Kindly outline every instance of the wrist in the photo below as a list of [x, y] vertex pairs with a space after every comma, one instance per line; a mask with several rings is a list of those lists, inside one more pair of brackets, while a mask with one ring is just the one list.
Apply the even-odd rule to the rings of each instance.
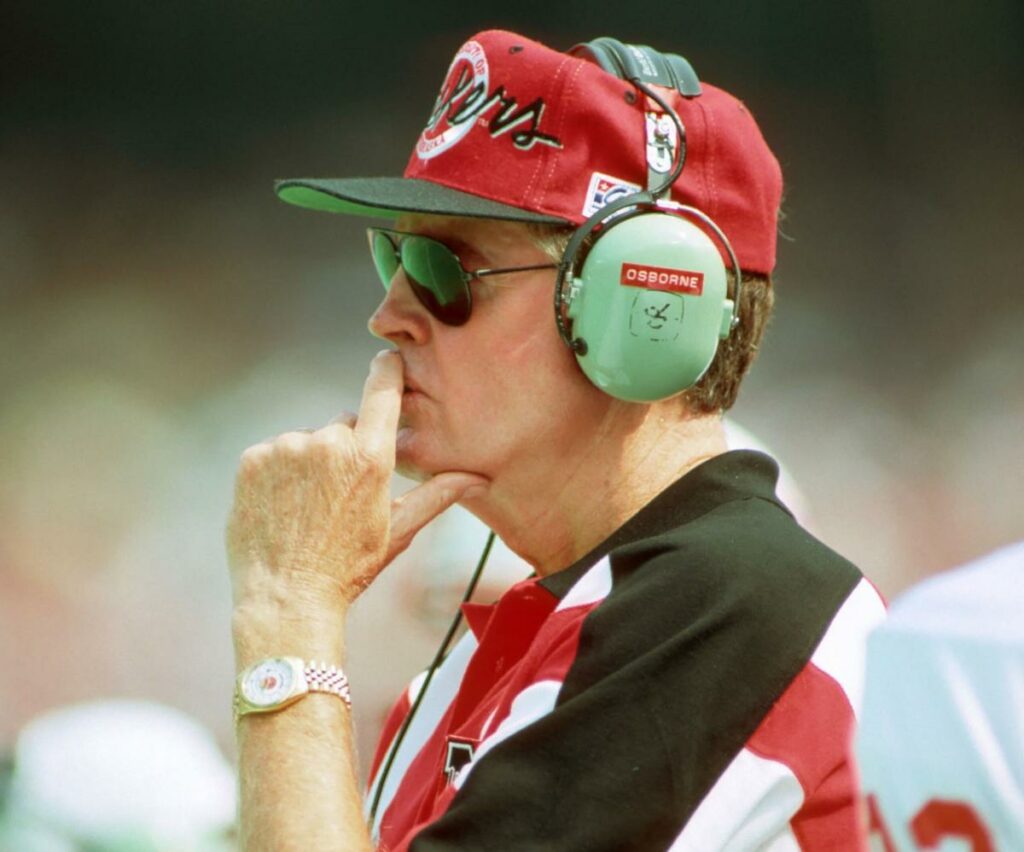
[[232, 561], [231, 568], [233, 595], [235, 606], [257, 606], [265, 608], [335, 611], [346, 612], [350, 602], [343, 593], [339, 580], [328, 572], [291, 567], [283, 568], [258, 560]]
[[310, 601], [254, 598], [237, 602], [232, 615], [232, 633], [237, 669], [241, 670], [261, 658], [286, 655], [300, 657], [307, 660], [321, 660], [341, 664], [344, 660], [344, 630], [347, 608], [321, 605]]
[[342, 666], [345, 662], [345, 653], [344, 644], [339, 636], [327, 637], [320, 635], [299, 636], [280, 634], [250, 634], [240, 635], [236, 634], [234, 638], [234, 654], [237, 674], [260, 660], [279, 657], [295, 657], [307, 661], [322, 661], [330, 665]]

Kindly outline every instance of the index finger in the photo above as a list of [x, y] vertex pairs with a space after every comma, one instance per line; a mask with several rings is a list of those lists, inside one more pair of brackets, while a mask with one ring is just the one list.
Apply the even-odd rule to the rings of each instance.
[[384, 350], [373, 359], [365, 385], [354, 432], [364, 447], [372, 451], [377, 451], [395, 443], [402, 401], [404, 366], [399, 354], [392, 350]]

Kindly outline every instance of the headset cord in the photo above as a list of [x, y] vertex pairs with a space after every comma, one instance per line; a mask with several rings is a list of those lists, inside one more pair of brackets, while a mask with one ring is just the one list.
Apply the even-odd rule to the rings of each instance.
[[[379, 774], [373, 799], [369, 813], [370, 826], [374, 823], [382, 794], [386, 781], [403, 740], [436, 672], [445, 658], [450, 644], [461, 623], [462, 617], [462, 609], [460, 605], [430, 665], [425, 679], [396, 736], [385, 763]], [[468, 584], [461, 603], [467, 603], [472, 597], [495, 540], [495, 533], [490, 530], [486, 543], [473, 574]]]
[[629, 80], [633, 85], [661, 107], [664, 112], [669, 115], [676, 126], [679, 136], [678, 152], [674, 166], [669, 175], [659, 187], [649, 190], [655, 198], [661, 197], [665, 192], [669, 191], [682, 172], [686, 156], [686, 133], [685, 128], [677, 112], [652, 88], [644, 84], [638, 76]]

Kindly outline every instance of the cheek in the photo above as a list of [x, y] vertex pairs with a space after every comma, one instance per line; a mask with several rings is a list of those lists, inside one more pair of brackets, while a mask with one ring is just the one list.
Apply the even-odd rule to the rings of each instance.
[[546, 434], [560, 418], [553, 416], [559, 412], [578, 411], [581, 406], [589, 406], [595, 390], [582, 373], [574, 357], [558, 336], [551, 321], [551, 328], [539, 328], [526, 335], [521, 335], [515, 343], [503, 348], [491, 371], [495, 388], [489, 404], [497, 407], [493, 412], [493, 420], [514, 429], [514, 423], [529, 424], [529, 432], [536, 434], [538, 429]]
[[548, 318], [549, 322], [544, 328], [540, 329], [520, 346], [512, 349], [510, 357], [515, 360], [517, 368], [536, 378], [544, 390], [565, 398], [574, 398], [588, 395], [594, 389], [581, 370], [572, 351], [563, 343], [556, 330], [553, 319]]
[[609, 399], [588, 382], [576, 362], [575, 357], [560, 339], [554, 321], [548, 288], [502, 294], [499, 314], [482, 307], [476, 327], [472, 322], [464, 328], [468, 334], [437, 357], [446, 368], [445, 386], [459, 388], [445, 408], [443, 430], [462, 451], [470, 447], [493, 460], [521, 454], [524, 443], [533, 454], [544, 445], [556, 451], [564, 450], [567, 440], [576, 440], [577, 420], [598, 417]]
[[510, 327], [516, 330], [502, 344], [503, 352], [502, 359], [508, 364], [531, 375], [539, 372], [568, 379], [579, 371], [574, 356], [559, 336], [550, 304], [550, 296], [546, 288], [536, 288], [531, 292], [523, 293], [520, 301], [510, 313]]

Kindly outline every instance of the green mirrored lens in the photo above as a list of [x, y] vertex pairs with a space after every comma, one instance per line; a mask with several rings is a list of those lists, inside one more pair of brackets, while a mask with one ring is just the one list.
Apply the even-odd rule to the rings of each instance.
[[446, 324], [457, 325], [464, 323], [469, 317], [471, 305], [470, 291], [466, 279], [466, 275], [457, 258], [446, 246], [429, 238], [417, 236], [406, 236], [401, 245], [401, 259], [408, 280], [417, 296], [433, 315]]
[[399, 264], [396, 248], [390, 236], [380, 231], [370, 230], [370, 242], [371, 252], [376, 269], [384, 287], [388, 289]]

